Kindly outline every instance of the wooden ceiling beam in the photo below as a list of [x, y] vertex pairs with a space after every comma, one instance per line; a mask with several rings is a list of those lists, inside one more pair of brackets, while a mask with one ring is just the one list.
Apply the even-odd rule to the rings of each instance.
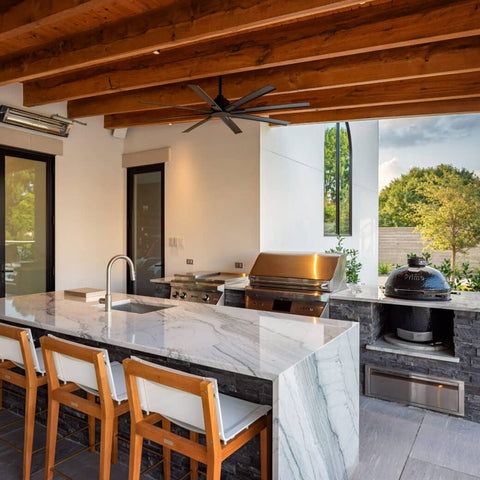
[[32, 30], [49, 25], [62, 22], [75, 15], [86, 12], [105, 3], [105, 0], [51, 0], [47, 1], [31, 0], [22, 0], [11, 5], [5, 9], [0, 6], [0, 41], [4, 41], [19, 36]]
[[292, 113], [281, 115], [277, 115], [275, 118], [291, 122], [291, 124], [321, 123], [332, 122], [407, 117], [437, 115], [462, 114], [467, 114], [480, 113], [480, 97], [462, 99], [431, 101], [425, 102], [396, 104], [342, 109], [300, 113]]
[[[480, 71], [480, 40], [476, 37], [464, 39], [395, 49], [352, 56], [260, 70], [244, 73], [230, 75], [223, 77], [224, 95], [232, 101], [261, 86], [269, 83], [277, 87], [273, 95], [303, 90], [361, 85], [407, 79], [422, 78], [439, 75]], [[138, 102], [154, 102], [181, 105], [194, 104], [199, 99], [186, 83], [149, 88], [70, 101], [68, 105], [68, 116], [73, 118], [151, 110], [156, 107]], [[214, 98], [217, 87], [217, 78], [207, 78], [196, 82]]]
[[[421, 79], [394, 81], [382, 84], [381, 88], [376, 85], [367, 85], [345, 88], [341, 87], [283, 94], [279, 95], [267, 95], [256, 101], [250, 103], [245, 107], [268, 107], [273, 105], [303, 102], [309, 102], [311, 106], [302, 108], [302, 112], [313, 110], [317, 111], [347, 108], [354, 108], [430, 101], [476, 97], [480, 97], [480, 76], [476, 72], [464, 74], [432, 77], [428, 79]], [[156, 124], [166, 119], [169, 123], [176, 123], [176, 116], [184, 117], [190, 115], [187, 110], [165, 108], [148, 111], [105, 116], [104, 124], [105, 128], [121, 128], [151, 124]], [[286, 112], [285, 108], [267, 112], [273, 116]], [[196, 108], [208, 108], [205, 103], [197, 103], [190, 106]]]
[[380, 3], [387, 0], [299, 0], [287, 2], [283, 0], [233, 0], [227, 3], [220, 0], [205, 0], [201, 2], [190, 0], [176, 0], [172, 6], [170, 1], [165, 7], [143, 14], [127, 18], [109, 25], [43, 46], [5, 60], [0, 71], [0, 84], [25, 81], [49, 75], [57, 74], [150, 53], [158, 49], [162, 50], [220, 38], [272, 25], [297, 21], [313, 15], [325, 14], [336, 10], [349, 8], [373, 2]]
[[404, 46], [411, 46], [429, 42], [480, 35], [480, 16], [477, 11], [479, 0], [463, 0], [454, 2], [426, 0], [419, 5], [418, 0], [406, 0], [398, 3], [381, 5], [363, 10], [361, 16], [358, 10], [263, 30], [255, 34], [243, 34], [226, 41], [213, 41], [209, 44], [173, 49], [159, 55], [151, 55], [127, 62], [112, 63], [109, 67], [88, 69], [74, 73], [24, 83], [24, 105], [31, 106], [121, 91], [238, 72], [375, 51]]

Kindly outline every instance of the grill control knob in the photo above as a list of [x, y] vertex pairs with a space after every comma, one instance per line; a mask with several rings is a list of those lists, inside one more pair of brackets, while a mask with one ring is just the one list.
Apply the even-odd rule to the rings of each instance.
[[202, 299], [204, 302], [208, 302], [210, 298], [209, 295], [204, 295], [202, 298]]
[[182, 294], [180, 294], [180, 297], [181, 299], [185, 299], [187, 297], [187, 293], [186, 292], [182, 292]]
[[179, 293], [180, 292], [176, 291], [172, 294], [172, 298], [177, 298], [179, 297]]

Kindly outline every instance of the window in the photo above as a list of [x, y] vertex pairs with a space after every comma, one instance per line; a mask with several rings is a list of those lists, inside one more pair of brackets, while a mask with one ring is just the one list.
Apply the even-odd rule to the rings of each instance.
[[352, 235], [351, 218], [351, 189], [352, 153], [350, 132], [348, 122], [328, 124], [325, 127], [324, 160], [324, 235], [329, 236], [333, 236], [337, 235], [348, 236]]

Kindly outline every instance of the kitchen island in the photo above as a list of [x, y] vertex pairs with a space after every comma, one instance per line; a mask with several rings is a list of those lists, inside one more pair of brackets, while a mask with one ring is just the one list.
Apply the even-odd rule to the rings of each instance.
[[64, 291], [0, 299], [0, 317], [10, 322], [122, 349], [136, 354], [147, 353], [151, 356], [172, 359], [180, 363], [193, 364], [271, 382], [273, 416], [272, 439], [272, 470], [274, 479], [289, 480], [327, 480], [346, 479], [358, 461], [359, 366], [359, 342], [358, 323], [346, 321], [340, 321], [175, 301], [165, 299], [115, 294], [113, 305], [128, 302], [145, 303], [167, 308], [143, 314], [137, 314], [120, 311], [105, 312], [101, 306], [65, 296]]

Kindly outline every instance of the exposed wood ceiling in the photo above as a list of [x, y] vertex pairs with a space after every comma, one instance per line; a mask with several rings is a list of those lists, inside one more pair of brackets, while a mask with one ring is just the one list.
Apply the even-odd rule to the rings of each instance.
[[294, 112], [267, 112], [276, 118], [298, 123], [437, 114], [480, 112], [480, 0], [105, 0], [1, 0], [0, 12], [0, 85], [22, 81], [25, 107], [68, 101], [68, 116], [75, 118], [104, 114], [106, 129], [174, 122], [171, 117], [182, 116], [178, 121], [194, 121], [183, 110], [155, 107], [141, 101], [200, 107], [199, 97], [188, 87], [188, 83], [198, 84], [213, 97], [217, 94], [217, 76], [223, 75], [224, 95], [232, 101], [268, 83], [277, 89], [248, 106], [261, 106], [309, 101], [310, 107]]

